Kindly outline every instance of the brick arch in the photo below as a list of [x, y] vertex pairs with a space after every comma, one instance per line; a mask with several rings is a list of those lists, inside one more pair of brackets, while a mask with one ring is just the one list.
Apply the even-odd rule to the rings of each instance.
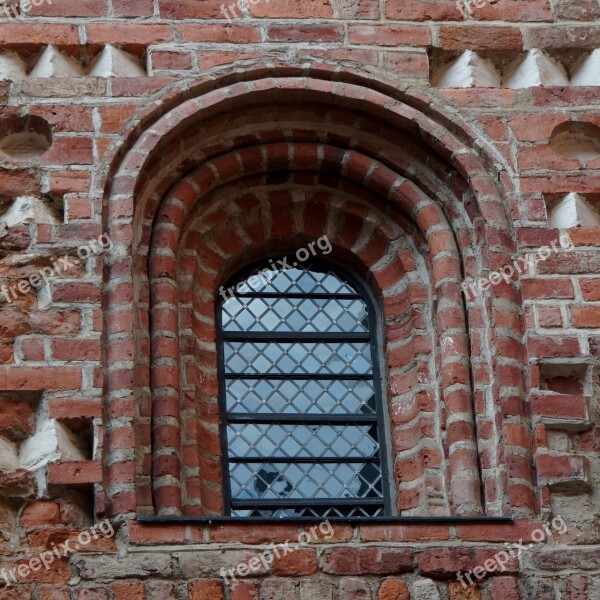
[[[378, 213], [365, 204], [350, 196], [336, 203], [331, 191], [304, 188], [294, 185], [292, 189], [273, 189], [265, 182], [262, 186], [248, 188], [241, 195], [237, 189], [220, 188], [208, 205], [200, 207], [188, 231], [184, 233], [179, 254], [178, 290], [185, 295], [189, 307], [180, 309], [180, 319], [191, 333], [189, 341], [180, 341], [180, 347], [195, 347], [196, 351], [181, 359], [190, 366], [180, 369], [191, 377], [185, 383], [194, 386], [197, 411], [182, 428], [199, 434], [182, 440], [179, 454], [186, 460], [198, 458], [198, 463], [182, 464], [182, 471], [191, 473], [189, 487], [183, 474], [180, 480], [186, 493], [182, 495], [182, 512], [189, 514], [221, 513], [221, 489], [219, 446], [215, 433], [218, 424], [216, 369], [214, 315], [219, 286], [241, 266], [273, 254], [292, 254], [296, 249], [325, 234], [329, 234], [333, 251], [325, 260], [337, 262], [364, 276], [372, 274], [372, 285], [386, 287], [386, 280], [404, 281], [408, 271], [416, 268], [404, 250], [392, 254], [383, 272], [377, 273], [368, 269], [377, 254], [390, 255], [389, 247], [397, 248], [404, 233], [396, 223], [386, 223], [382, 217], [373, 220]], [[384, 301], [389, 304], [401, 304], [412, 311], [422, 309], [423, 299], [407, 284], [405, 289], [390, 294]], [[160, 506], [162, 491], [159, 486], [155, 491], [157, 496], [157, 509], [172, 512], [174, 498], [178, 498], [178, 490], [166, 489], [166, 505]], [[297, 229], [291, 220], [285, 218], [289, 211], [303, 214], [306, 226]], [[229, 221], [222, 221], [223, 212], [229, 214], [239, 210], [240, 218], [234, 232]], [[356, 254], [352, 249], [364, 235], [365, 226], [370, 233], [369, 241]], [[412, 346], [412, 357], [416, 357], [412, 336], [406, 335], [406, 347]], [[399, 324], [394, 323], [388, 330], [388, 335], [397, 335]], [[264, 210], [272, 210], [272, 220], [265, 217]], [[283, 222], [275, 224], [275, 219], [282, 216]], [[180, 393], [180, 410], [185, 397]], [[173, 410], [177, 410], [175, 394]]]
[[[453, 226], [443, 234], [456, 239], [458, 246], [446, 257], [432, 265], [442, 274], [448, 269], [457, 282], [462, 280], [462, 268], [471, 276], [510, 255], [512, 240], [509, 223], [499, 194], [481, 159], [457, 137], [415, 108], [353, 83], [344, 83], [297, 77], [280, 77], [234, 84], [227, 88], [208, 92], [202, 97], [188, 100], [154, 123], [138, 140], [122, 161], [113, 181], [107, 205], [108, 231], [117, 246], [114, 259], [108, 264], [106, 302], [108, 306], [107, 361], [108, 428], [122, 427], [125, 422], [136, 423], [136, 454], [149, 461], [151, 409], [151, 385], [147, 355], [150, 342], [148, 335], [134, 336], [133, 330], [148, 331], [147, 317], [139, 314], [130, 333], [111, 329], [111, 305], [116, 313], [133, 309], [128, 297], [135, 272], [144, 273], [146, 268], [144, 253], [150, 242], [152, 222], [164, 195], [195, 164], [202, 161], [200, 155], [190, 156], [181, 140], [182, 133], [198, 124], [199, 119], [223, 120], [222, 114], [259, 98], [263, 101], [283, 94], [287, 102], [298, 101], [298, 92], [322, 103], [338, 103], [347, 112], [358, 111], [389, 120], [389, 127], [409, 137], [417, 131], [421, 137], [422, 162], [426, 160], [427, 146], [439, 165], [447, 162], [454, 169], [446, 182], [449, 196], [467, 192], [473, 199], [469, 209], [465, 199], [465, 207], [473, 219], [472, 228], [480, 244], [491, 234], [498, 232], [486, 256], [474, 255], [466, 261], [465, 256], [474, 239], [467, 230], [455, 230], [461, 215], [449, 214]], [[323, 177], [339, 177], [340, 164], [344, 164], [344, 183], [362, 177], [381, 196], [385, 196], [391, 180], [399, 187], [394, 193], [404, 198], [408, 218], [449, 220], [440, 199], [434, 203], [422, 189], [428, 185], [424, 180], [415, 185], [406, 177], [419, 178], [419, 170], [413, 165], [397, 165], [397, 158], [391, 146], [380, 153], [374, 166], [372, 157], [353, 154], [348, 147], [332, 150], [319, 165]], [[107, 449], [107, 488], [112, 513], [129, 512], [140, 506], [151, 506], [147, 465], [135, 468], [135, 448], [112, 446]], [[222, 146], [215, 150], [220, 172], [235, 170], [244, 148], [258, 141], [249, 134], [227, 142], [234, 145], [228, 155]], [[177, 186], [180, 202], [185, 195], [195, 195], [223, 182], [215, 179], [215, 172], [204, 170], [198, 180]], [[488, 305], [473, 306], [487, 323], [494, 305], [509, 296], [516, 297], [514, 289], [492, 290], [488, 294]], [[144, 306], [148, 296], [148, 283], [140, 280], [134, 292], [134, 302]], [[298, 145], [297, 161], [312, 160], [310, 144]], [[517, 350], [508, 356], [506, 346], [490, 348], [501, 359], [514, 360]], [[246, 152], [243, 167], [251, 172], [258, 155]], [[509, 392], [496, 385], [493, 400], [499, 404], [504, 394], [515, 394], [513, 386]], [[456, 299], [461, 303], [458, 283], [444, 282]], [[114, 361], [117, 354], [134, 356], [135, 360], [129, 364]], [[502, 485], [494, 492], [500, 498], [508, 486]], [[129, 246], [143, 249], [131, 255]], [[388, 191], [386, 201], [393, 201], [395, 196]], [[363, 144], [367, 153], [372, 145], [367, 141]], [[365, 163], [373, 167], [372, 171], [364, 171]], [[276, 162], [271, 168], [279, 170]]]
[[[152, 323], [171, 323], [153, 331], [151, 374], [154, 414], [154, 443], [159, 450], [154, 452], [154, 492], [159, 512], [178, 512], [182, 510], [179, 489], [181, 431], [175, 419], [180, 410], [181, 391], [176, 380], [179, 370], [177, 344], [172, 344], [167, 355], [163, 353], [163, 338], [176, 339], [176, 310], [180, 288], [177, 269], [178, 243], [191, 211], [207, 194], [241, 177], [250, 177], [262, 172], [287, 171], [318, 172], [329, 162], [339, 162], [339, 149], [315, 144], [271, 144], [261, 148], [247, 148], [236, 153], [238, 160], [232, 161], [230, 155], [225, 155], [207, 163], [180, 182], [163, 201], [158, 211], [150, 250], [149, 271], [151, 296], [150, 311]], [[403, 221], [412, 220], [428, 244], [432, 278], [428, 281], [440, 297], [435, 321], [441, 324], [440, 338], [441, 396], [462, 396], [461, 410], [452, 411], [453, 422], [448, 428], [449, 482], [454, 510], [461, 515], [481, 512], [479, 479], [473, 415], [469, 400], [472, 396], [468, 360], [466, 319], [461, 309], [461, 271], [455, 239], [440, 207], [408, 182], [386, 167], [355, 152], [346, 153], [346, 178], [357, 187], [364, 186], [367, 172], [369, 188], [374, 189], [404, 215]], [[227, 212], [220, 208], [205, 217], [207, 232], [218, 237], [223, 246], [214, 241], [221, 254], [248, 258], [253, 246], [273, 236], [260, 235], [250, 209], [245, 211], [240, 227], [255, 225], [253, 230], [246, 230], [246, 236], [252, 242], [244, 244], [243, 236], [236, 236], [225, 226]], [[370, 259], [365, 266], [388, 302], [388, 314], [394, 314], [396, 304], [403, 306], [407, 299], [385, 294], [402, 280], [394, 271], [394, 265], [388, 265], [385, 274], [371, 268], [384, 258], [377, 243], [386, 236], [379, 230], [387, 225], [382, 217], [365, 253]], [[428, 465], [442, 466], [440, 452], [428, 448], [428, 458], [412, 456], [397, 462], [398, 485], [402, 485], [402, 476], [409, 477], [409, 482], [423, 475]], [[204, 268], [196, 272], [193, 280], [201, 282], [206, 298], [214, 298], [218, 284], [231, 269], [222, 259], [212, 269]], [[391, 388], [417, 382], [417, 370], [390, 380]], [[389, 352], [390, 364], [402, 366], [402, 352]], [[309, 226], [299, 240], [317, 236]], [[418, 495], [409, 508], [424, 509]], [[208, 319], [212, 309], [194, 307]], [[452, 325], [454, 332], [447, 336], [443, 330]], [[395, 325], [385, 334], [398, 335]], [[212, 501], [209, 509], [218, 510], [218, 502]], [[254, 159], [258, 154], [266, 158], [260, 164]], [[164, 313], [168, 310], [173, 314], [167, 321]], [[366, 212], [361, 217], [364, 223], [370, 213]], [[210, 438], [205, 430], [204, 439]]]

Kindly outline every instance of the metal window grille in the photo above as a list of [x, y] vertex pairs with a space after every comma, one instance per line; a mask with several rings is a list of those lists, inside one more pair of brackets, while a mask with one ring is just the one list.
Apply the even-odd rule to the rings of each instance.
[[363, 284], [336, 268], [316, 262], [298, 265], [279, 271], [269, 270], [273, 261], [256, 266], [234, 281], [236, 294], [218, 302], [217, 312], [221, 424], [225, 509], [227, 515], [241, 517], [364, 517], [390, 515], [385, 452], [375, 310]]

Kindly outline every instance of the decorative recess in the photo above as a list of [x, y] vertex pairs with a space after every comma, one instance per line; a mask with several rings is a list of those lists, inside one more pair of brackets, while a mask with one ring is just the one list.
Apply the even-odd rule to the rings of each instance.
[[590, 123], [584, 122], [569, 121], [558, 125], [551, 133], [549, 144], [553, 151], [562, 156], [569, 159], [578, 159], [584, 163], [597, 158], [600, 156], [600, 127]]
[[[52, 472], [58, 466], [67, 465], [73, 468], [90, 463], [89, 458], [92, 450], [90, 428], [75, 432], [65, 423], [49, 417], [47, 403], [37, 394], [9, 391], [4, 391], [0, 396], [0, 537], [18, 544], [12, 524], [23, 502], [50, 497], [57, 492], [62, 499], [73, 495], [73, 486], [64, 487], [68, 482], [58, 482], [62, 487], [51, 493], [48, 486], [54, 484]], [[87, 483], [87, 487], [79, 486], [79, 491], [88, 493], [79, 497], [81, 506], [87, 504], [91, 484]]]
[[559, 62], [547, 56], [543, 51], [536, 49], [532, 49], [526, 53], [524, 57], [517, 58], [507, 69], [502, 82], [503, 87], [515, 89], [540, 86], [568, 86], [569, 82], [566, 70]]
[[489, 61], [479, 56], [474, 52], [470, 50], [465, 50], [457, 60], [446, 65], [432, 76], [432, 85], [436, 87], [451, 88], [460, 87], [501, 87], [501, 75], [493, 64]]
[[30, 77], [79, 77], [83, 75], [83, 70], [80, 64], [73, 59], [64, 55], [57, 49], [53, 46], [47, 46], [42, 53], [30, 74]]
[[111, 45], [105, 45], [93, 59], [88, 66], [72, 57], [66, 55], [53, 45], [47, 45], [29, 64], [30, 71], [28, 75], [28, 61], [16, 52], [9, 50], [0, 52], [0, 80], [11, 80], [15, 81], [30, 77], [50, 78], [55, 77], [65, 78], [94, 77], [110, 78], [115, 77], [146, 77], [147, 73], [139, 58]]
[[94, 59], [88, 74], [89, 76], [102, 77], [142, 77], [146, 76], [146, 72], [142, 68], [137, 58], [119, 49], [107, 44]]
[[600, 213], [587, 201], [585, 197], [575, 192], [571, 192], [562, 198], [549, 202], [547, 207], [548, 217], [548, 224], [554, 228], [570, 228], [584, 226], [600, 227]]
[[[592, 425], [590, 420], [589, 409], [593, 387], [593, 369], [592, 365], [548, 362], [539, 364], [539, 379], [538, 388], [532, 390], [531, 405], [532, 416], [534, 424], [540, 424], [548, 430], [564, 431], [567, 435], [591, 429]], [[574, 495], [588, 492], [592, 490], [591, 466], [587, 457], [569, 451], [540, 447], [537, 452], [536, 461], [539, 483], [548, 487], [554, 492]]]
[[46, 152], [52, 144], [52, 137], [51, 128], [48, 122], [43, 118], [36, 116], [27, 116], [22, 118], [14, 117], [5, 119], [0, 122], [0, 152], [13, 158], [23, 160], [37, 157]]
[[2, 51], [0, 54], [0, 80], [20, 80], [27, 77], [27, 64], [15, 51]]
[[573, 67], [571, 71], [571, 86], [595, 86], [600, 85], [600, 49], [595, 49], [591, 54], [582, 57]]
[[475, 52], [467, 49], [458, 56], [453, 52], [436, 50], [432, 56], [430, 79], [432, 87], [459, 88], [482, 87], [518, 89], [541, 86], [600, 86], [600, 48], [580, 57], [573, 65], [563, 56], [564, 61], [552, 56], [539, 49], [531, 49], [524, 53], [509, 55], [503, 52]]
[[12, 202], [0, 207], [0, 223], [4, 223], [6, 227], [12, 227], [26, 223], [33, 223], [60, 224], [61, 220], [51, 202], [47, 199], [35, 196], [21, 196], [14, 198]]

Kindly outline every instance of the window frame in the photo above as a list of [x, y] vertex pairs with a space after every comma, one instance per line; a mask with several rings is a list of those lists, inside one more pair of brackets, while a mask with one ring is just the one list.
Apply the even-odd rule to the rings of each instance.
[[[360, 278], [336, 261], [311, 257], [299, 265], [305, 268], [318, 267], [330, 270], [349, 283], [354, 289], [357, 295], [365, 304], [367, 311], [369, 344], [373, 387], [375, 400], [375, 413], [379, 462], [381, 474], [382, 506], [380, 514], [375, 516], [362, 515], [342, 516], [335, 515], [327, 516], [246, 516], [232, 515], [231, 479], [227, 432], [227, 428], [230, 423], [228, 418], [225, 358], [224, 350], [225, 343], [222, 319], [222, 307], [226, 300], [218, 294], [215, 301], [215, 313], [216, 341], [219, 424], [219, 437], [221, 457], [223, 508], [223, 518], [245, 521], [313, 521], [325, 519], [367, 521], [371, 519], [385, 519], [394, 518], [394, 507], [392, 503], [392, 494], [393, 486], [390, 478], [389, 429], [388, 409], [383, 390], [385, 380], [382, 363], [383, 351], [383, 333], [380, 327], [380, 310], [369, 286]], [[246, 280], [258, 269], [267, 267], [269, 261], [289, 257], [290, 253], [268, 256], [255, 260], [236, 271], [227, 281], [223, 288], [228, 289], [240, 282]], [[308, 423], [304, 416], [300, 415], [296, 418], [286, 415], [285, 421], [300, 425]], [[310, 333], [310, 341], [331, 341], [332, 337]], [[356, 415], [345, 420], [340, 419], [338, 424], [359, 423]], [[241, 332], [233, 335], [250, 339], [257, 332]], [[343, 337], [344, 333], [335, 333], [336, 336]], [[291, 331], [290, 335], [302, 335]], [[332, 507], [341, 506], [332, 502]], [[328, 421], [325, 417], [321, 421]], [[338, 296], [332, 293], [332, 297]]]

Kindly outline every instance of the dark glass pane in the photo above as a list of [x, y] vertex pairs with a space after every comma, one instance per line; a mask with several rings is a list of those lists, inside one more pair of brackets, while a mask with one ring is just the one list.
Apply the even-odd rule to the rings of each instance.
[[335, 458], [351, 460], [355, 458], [370, 458], [375, 457], [379, 449], [375, 427], [371, 425], [303, 425], [243, 424], [239, 423], [228, 425], [228, 442], [230, 457], [235, 458], [257, 457], [266, 458]]
[[[336, 274], [330, 271], [324, 272], [295, 267], [279, 271], [274, 271], [269, 263], [262, 268], [255, 271], [246, 280], [245, 284], [237, 288], [237, 296], [250, 293], [285, 294], [349, 294], [356, 295], [356, 290]], [[271, 268], [270, 272], [264, 271]]]
[[223, 305], [223, 330], [227, 332], [274, 332], [353, 333], [368, 332], [368, 317], [364, 300], [347, 298], [260, 298], [239, 296], [228, 300]]
[[344, 415], [361, 414], [372, 415], [376, 413], [374, 386], [372, 380], [266, 380], [231, 379], [227, 383], [227, 408], [230, 413], [290, 414], [307, 415]]
[[365, 375], [371, 373], [371, 365], [370, 346], [368, 342], [246, 342], [224, 341], [225, 368], [227, 373], [264, 374], [286, 374]]
[[237, 500], [318, 499], [338, 499], [383, 498], [381, 470], [378, 464], [345, 462], [335, 463], [256, 463], [232, 463], [230, 466], [232, 499]]
[[349, 507], [329, 506], [310, 507], [302, 506], [291, 508], [282, 508], [278, 507], [254, 509], [245, 509], [239, 508], [232, 511], [232, 516], [247, 517], [295, 518], [305, 517], [326, 519], [332, 517], [367, 517], [380, 516], [384, 515], [383, 502], [379, 505]]
[[[266, 263], [237, 287], [237, 294], [221, 304], [221, 353], [225, 390], [226, 410], [222, 434], [226, 440], [230, 489], [229, 504], [231, 514], [240, 516], [301, 517], [366, 517], [384, 514], [385, 506], [381, 450], [376, 419], [378, 415], [378, 382], [374, 381], [368, 303], [346, 279], [327, 268], [303, 264], [278, 272]], [[333, 418], [345, 417], [341, 423]]]

